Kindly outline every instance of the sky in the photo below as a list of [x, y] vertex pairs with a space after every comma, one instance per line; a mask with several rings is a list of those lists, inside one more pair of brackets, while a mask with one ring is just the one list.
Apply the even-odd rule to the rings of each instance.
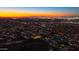
[[79, 16], [79, 7], [0, 7], [0, 17], [23, 17], [36, 16]]

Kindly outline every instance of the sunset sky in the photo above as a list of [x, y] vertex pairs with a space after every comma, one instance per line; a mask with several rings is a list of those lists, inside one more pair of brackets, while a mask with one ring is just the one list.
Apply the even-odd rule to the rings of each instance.
[[36, 16], [79, 16], [79, 8], [77, 7], [8, 7], [10, 8], [6, 7], [2, 7], [4, 8], [0, 7], [0, 17], [23, 17]]

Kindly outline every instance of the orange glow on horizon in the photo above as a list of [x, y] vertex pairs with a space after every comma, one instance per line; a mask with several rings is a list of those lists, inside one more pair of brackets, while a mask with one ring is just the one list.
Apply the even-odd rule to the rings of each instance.
[[71, 14], [66, 14], [60, 13], [62, 14], [56, 13], [50, 13], [46, 12], [48, 13], [38, 12], [28, 12], [18, 11], [12, 10], [14, 11], [10, 10], [12, 11], [8, 10], [9, 11], [0, 10], [0, 17], [24, 17], [37, 16], [66, 16]]

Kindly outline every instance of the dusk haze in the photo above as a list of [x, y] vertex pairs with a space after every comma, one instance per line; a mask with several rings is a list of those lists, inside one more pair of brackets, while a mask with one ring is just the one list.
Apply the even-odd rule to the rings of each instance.
[[8, 7], [10, 8], [7, 7], [5, 8], [0, 8], [0, 17], [23, 17], [36, 16], [79, 16], [79, 8], [73, 7], [52, 7], [54, 8], [50, 7], [43, 7], [45, 8], [41, 7], [26, 7], [28, 8], [24, 7], [17, 7], [15, 8], [16, 7], [12, 8]]

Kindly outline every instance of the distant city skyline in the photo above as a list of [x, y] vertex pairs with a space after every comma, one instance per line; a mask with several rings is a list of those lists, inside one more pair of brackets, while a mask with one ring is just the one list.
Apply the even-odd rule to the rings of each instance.
[[36, 16], [79, 16], [79, 7], [0, 7], [0, 17], [23, 17]]

